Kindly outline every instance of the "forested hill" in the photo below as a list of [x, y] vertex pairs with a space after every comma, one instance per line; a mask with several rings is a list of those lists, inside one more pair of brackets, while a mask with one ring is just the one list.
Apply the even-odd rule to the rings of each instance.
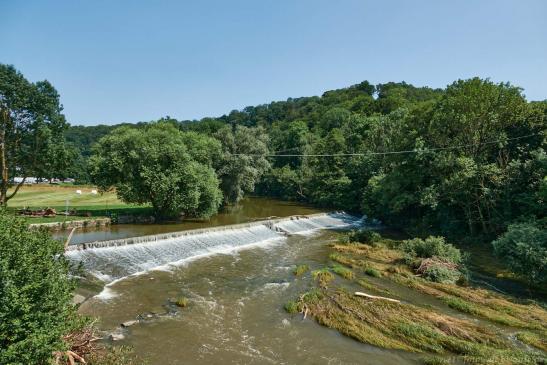
[[[416, 232], [438, 232], [449, 236], [494, 238], [506, 230], [509, 224], [532, 219], [537, 224], [544, 224], [547, 193], [545, 142], [547, 119], [547, 102], [528, 102], [520, 89], [509, 84], [475, 78], [455, 82], [444, 89], [417, 87], [404, 83], [388, 83], [375, 86], [366, 81], [350, 87], [326, 92], [320, 97], [305, 97], [251, 107], [216, 118], [205, 118], [200, 121], [181, 121], [163, 118], [184, 130], [190, 130], [211, 135], [227, 124], [262, 129], [269, 139], [269, 153], [300, 156], [269, 157], [271, 166], [258, 183], [256, 193], [368, 214], [391, 224]], [[85, 180], [86, 160], [90, 153], [90, 146], [117, 126], [70, 127], [66, 136], [81, 152], [76, 173]]]
[[[235, 110], [218, 118], [204, 118], [200, 121], [207, 125], [219, 123], [231, 123], [249, 126], [261, 125], [266, 126], [278, 121], [292, 121], [300, 119], [309, 121], [310, 124], [316, 124], [324, 113], [333, 108], [342, 108], [348, 111], [362, 115], [372, 115], [376, 113], [386, 114], [398, 108], [433, 99], [442, 93], [442, 89], [433, 89], [426, 87], [415, 87], [404, 82], [400, 83], [392, 82], [375, 86], [366, 81], [343, 89], [328, 91], [321, 96], [290, 98], [286, 101], [279, 101], [257, 106], [249, 106], [240, 111]], [[120, 126], [143, 126], [147, 122], [140, 122], [135, 124], [125, 123], [109, 125], [100, 124], [92, 126], [86, 126], [76, 125], [70, 126], [66, 134], [67, 140], [80, 150], [84, 156], [89, 156], [91, 152], [91, 146], [99, 139]], [[188, 120], [178, 121], [167, 117], [163, 119], [174, 121], [183, 125], [198, 122]], [[212, 130], [217, 128], [211, 126]]]

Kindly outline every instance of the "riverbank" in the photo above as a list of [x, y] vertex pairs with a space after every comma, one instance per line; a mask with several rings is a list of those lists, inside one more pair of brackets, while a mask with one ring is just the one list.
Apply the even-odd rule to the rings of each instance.
[[25, 208], [36, 210], [48, 208], [53, 208], [59, 213], [69, 211], [74, 215], [59, 214], [52, 217], [37, 217], [23, 216], [30, 224], [53, 223], [61, 223], [82, 220], [109, 218], [114, 222], [126, 223], [135, 222], [149, 222], [152, 209], [148, 206], [126, 204], [117, 198], [115, 191], [111, 191], [99, 194], [96, 187], [91, 185], [24, 185], [8, 203], [8, 209], [15, 211]]
[[[449, 283], [435, 283], [417, 275], [400, 249], [402, 241], [383, 238], [368, 244], [350, 242], [330, 245], [329, 266], [303, 275], [311, 287], [285, 306], [288, 312], [300, 312], [305, 317], [313, 317], [320, 324], [334, 329], [361, 342], [387, 349], [395, 349], [424, 354], [423, 364], [450, 364], [461, 361], [477, 364], [537, 364], [546, 361], [547, 311], [533, 301], [519, 302], [514, 298], [483, 289]], [[363, 292], [376, 298], [357, 296], [355, 292]]]
[[75, 228], [92, 228], [103, 227], [107, 226], [111, 224], [111, 218], [89, 218], [87, 219], [78, 219], [61, 221], [57, 222], [53, 222], [33, 223], [29, 224], [29, 229], [36, 229], [45, 228], [51, 231], [58, 231], [70, 229]]

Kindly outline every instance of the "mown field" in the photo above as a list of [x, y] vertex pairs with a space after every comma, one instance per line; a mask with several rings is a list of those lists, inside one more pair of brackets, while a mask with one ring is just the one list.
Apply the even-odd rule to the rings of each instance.
[[[27, 207], [33, 209], [38, 209], [50, 207], [56, 209], [58, 213], [65, 211], [67, 202], [69, 210], [75, 210], [83, 214], [87, 214], [93, 217], [100, 217], [107, 216], [111, 213], [124, 214], [130, 214], [149, 209], [146, 207], [127, 204], [118, 199], [115, 192], [109, 192], [102, 194], [92, 194], [91, 191], [96, 188], [92, 186], [72, 185], [59, 186], [57, 185], [31, 185], [22, 187], [18, 192], [8, 203], [8, 208], [15, 210]], [[41, 218], [27, 218], [30, 222], [34, 223], [51, 222], [82, 219], [84, 217], [78, 216], [59, 216], [55, 217]], [[75, 190], [81, 190], [83, 194], [77, 194]]]

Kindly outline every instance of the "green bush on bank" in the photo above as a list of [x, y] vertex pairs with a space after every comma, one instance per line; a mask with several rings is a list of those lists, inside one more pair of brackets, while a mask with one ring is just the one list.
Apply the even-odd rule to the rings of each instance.
[[444, 266], [439, 265], [435, 265], [427, 268], [422, 275], [424, 278], [433, 282], [442, 283], [454, 283], [460, 279], [461, 273], [457, 270], [451, 269]]
[[339, 243], [346, 244], [352, 242], [358, 242], [373, 245], [379, 241], [382, 237], [378, 232], [368, 229], [360, 229], [358, 230], [354, 230], [341, 236], [339, 239]]
[[63, 243], [53, 239], [46, 231], [31, 231], [24, 220], [15, 217], [2, 210], [0, 214], [0, 364], [48, 364], [54, 351], [63, 350], [67, 347], [61, 337], [82, 324], [75, 311], [75, 307], [71, 304], [72, 292], [74, 285], [68, 276], [69, 264], [63, 255]]
[[540, 221], [520, 223], [510, 225], [507, 232], [492, 242], [496, 255], [502, 259], [513, 272], [526, 280], [529, 284], [536, 285], [541, 285], [547, 283], [547, 230], [546, 223], [542, 225]]
[[398, 248], [404, 252], [404, 259], [416, 272], [429, 281], [440, 283], [454, 283], [462, 277], [462, 273], [459, 269], [463, 261], [461, 251], [445, 241], [443, 237], [430, 236], [425, 239], [417, 238], [410, 240], [405, 240]]
[[430, 236], [425, 239], [415, 238], [411, 240], [405, 240], [399, 248], [406, 254], [408, 259], [411, 261], [416, 258], [428, 258], [437, 257], [448, 261], [455, 264], [462, 264], [462, 256], [460, 250], [448, 243], [446, 243], [444, 237], [434, 236]]

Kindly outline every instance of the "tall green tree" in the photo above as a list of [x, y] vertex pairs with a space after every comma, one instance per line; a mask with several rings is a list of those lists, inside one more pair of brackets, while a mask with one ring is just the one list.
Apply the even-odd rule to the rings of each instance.
[[270, 168], [270, 164], [265, 155], [269, 153], [268, 145], [269, 139], [263, 128], [259, 127], [250, 128], [243, 126], [237, 126], [234, 128], [227, 126], [214, 133], [214, 137], [219, 140], [222, 146], [222, 154], [216, 164], [217, 172], [221, 182], [221, 188], [224, 194], [224, 202], [227, 204], [236, 203], [243, 198], [244, 194], [254, 191], [256, 185], [264, 173]]
[[[0, 64], [0, 170], [1, 174], [0, 187], [0, 205], [5, 206], [8, 200], [15, 195], [28, 176], [47, 177], [51, 175], [51, 161], [56, 161], [56, 168], [63, 169], [71, 163], [65, 150], [63, 132], [67, 126], [59, 99], [59, 95], [53, 86], [47, 81], [31, 83], [11, 65]], [[14, 176], [23, 176], [23, 181], [16, 185], [15, 190], [8, 195], [8, 189]]]
[[151, 204], [157, 219], [173, 218], [183, 215], [197, 217], [209, 217], [216, 213], [222, 200], [222, 193], [212, 164], [220, 152], [220, 143], [214, 139], [192, 132], [181, 132], [173, 124], [153, 123], [146, 127], [138, 129], [122, 127], [102, 138], [96, 146], [90, 161], [92, 179], [103, 192], [114, 188], [120, 199], [128, 203]]

